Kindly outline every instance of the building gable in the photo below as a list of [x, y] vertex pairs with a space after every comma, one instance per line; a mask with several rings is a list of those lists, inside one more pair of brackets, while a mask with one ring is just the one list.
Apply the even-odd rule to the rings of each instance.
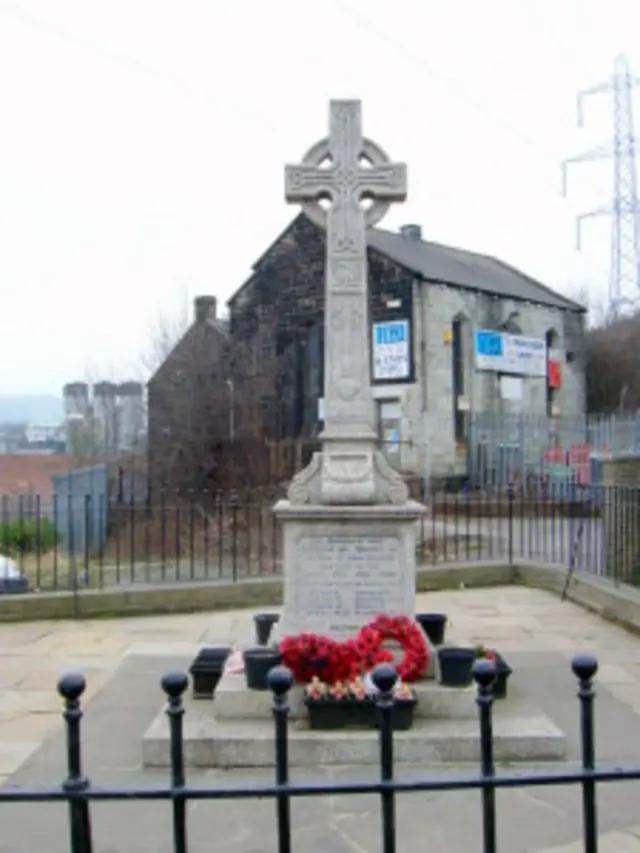
[[[503, 298], [517, 299], [564, 310], [584, 313], [586, 308], [498, 258], [423, 240], [420, 226], [403, 226], [399, 234], [378, 228], [368, 229], [367, 240], [370, 259], [373, 250], [403, 269], [407, 273], [425, 280], [483, 292]], [[267, 249], [254, 264], [252, 276], [229, 301], [230, 306], [237, 298], [242, 298], [243, 291], [263, 265], [272, 262], [281, 255], [286, 256], [294, 251], [298, 237], [303, 232], [310, 233], [311, 229], [322, 235], [322, 231], [310, 222], [304, 213], [300, 213]]]

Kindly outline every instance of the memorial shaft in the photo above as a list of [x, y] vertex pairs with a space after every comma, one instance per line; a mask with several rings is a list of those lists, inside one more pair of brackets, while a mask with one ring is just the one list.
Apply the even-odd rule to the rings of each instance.
[[[375, 503], [375, 456], [377, 445], [370, 375], [370, 329], [368, 305], [366, 228], [383, 217], [391, 201], [402, 201], [406, 196], [406, 167], [392, 163], [380, 147], [362, 136], [360, 101], [330, 101], [330, 135], [312, 147], [299, 165], [286, 167], [286, 197], [289, 202], [299, 203], [312, 220], [326, 229], [325, 299], [325, 420], [321, 438], [323, 449], [321, 499], [326, 502]], [[322, 201], [328, 202], [328, 210], [321, 206]]]
[[286, 199], [300, 205], [308, 217], [326, 233], [325, 331], [325, 425], [321, 437], [322, 448], [291, 481], [286, 498], [277, 502], [274, 511], [281, 525], [284, 586], [284, 609], [276, 630], [279, 637], [311, 630], [341, 639], [351, 636], [380, 612], [411, 616], [415, 608], [416, 522], [425, 509], [409, 499], [407, 486], [399, 472], [393, 469], [377, 446], [371, 382], [366, 230], [381, 220], [392, 201], [403, 201], [406, 195], [406, 167], [391, 162], [381, 147], [361, 134], [361, 106], [359, 101], [331, 101], [330, 106], [330, 133], [309, 150], [299, 165], [286, 166]]

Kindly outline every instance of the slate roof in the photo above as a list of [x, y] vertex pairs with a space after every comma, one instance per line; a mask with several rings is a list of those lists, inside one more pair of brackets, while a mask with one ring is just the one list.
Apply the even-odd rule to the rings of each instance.
[[565, 310], [585, 312], [586, 308], [496, 258], [423, 240], [411, 240], [400, 234], [373, 227], [368, 233], [368, 245], [427, 281], [438, 282], [549, 306]]
[[[586, 307], [566, 297], [504, 262], [494, 257], [419, 239], [409, 239], [398, 232], [392, 232], [378, 228], [372, 228], [367, 231], [367, 245], [422, 279], [497, 295], [501, 297], [512, 298], [575, 312], [586, 313]], [[229, 299], [227, 304], [231, 305], [251, 281], [264, 258], [283, 240], [288, 233], [305, 214], [301, 212], [283, 231], [252, 265], [253, 272]]]

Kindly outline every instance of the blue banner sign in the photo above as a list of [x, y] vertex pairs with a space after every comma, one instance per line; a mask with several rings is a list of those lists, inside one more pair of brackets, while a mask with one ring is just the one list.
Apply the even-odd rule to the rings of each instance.
[[547, 357], [546, 344], [543, 339], [537, 339], [488, 330], [478, 329], [475, 333], [475, 357], [477, 369], [496, 372], [531, 377], [545, 377], [547, 373]]

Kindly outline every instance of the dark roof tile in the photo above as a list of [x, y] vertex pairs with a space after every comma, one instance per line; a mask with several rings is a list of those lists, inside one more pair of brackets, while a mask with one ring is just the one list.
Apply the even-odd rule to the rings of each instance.
[[584, 307], [558, 293], [541, 283], [496, 258], [423, 240], [411, 240], [400, 234], [375, 228], [368, 231], [368, 244], [372, 248], [407, 268], [424, 279], [476, 290], [504, 297], [528, 301], [566, 310], [585, 311]]

